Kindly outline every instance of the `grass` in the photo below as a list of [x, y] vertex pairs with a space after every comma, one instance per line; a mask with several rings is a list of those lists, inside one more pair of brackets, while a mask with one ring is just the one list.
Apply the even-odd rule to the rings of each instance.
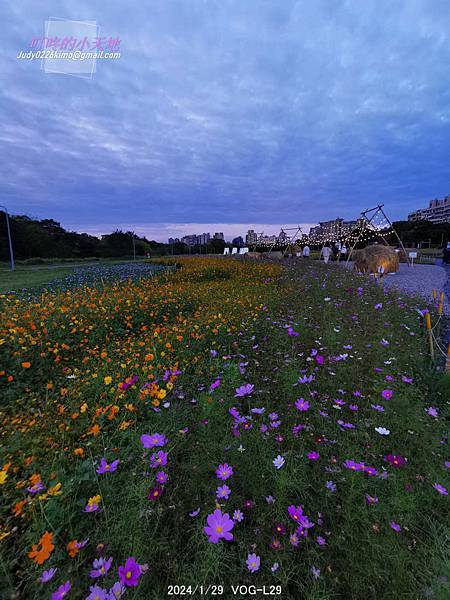
[[[223, 585], [225, 598], [233, 597], [231, 585], [281, 585], [283, 599], [371, 599], [448, 597], [449, 533], [448, 498], [432, 487], [436, 483], [449, 488], [444, 466], [449, 395], [448, 380], [437, 375], [428, 358], [421, 319], [415, 309], [424, 301], [404, 301], [348, 271], [305, 261], [287, 266], [206, 259], [176, 259], [182, 268], [153, 278], [61, 293], [34, 303], [5, 299], [0, 318], [1, 451], [4, 458], [0, 533], [4, 590], [12, 596], [41, 599], [69, 579], [72, 585], [71, 598], [85, 598], [93, 582], [109, 589], [118, 578], [118, 568], [130, 556], [149, 567], [125, 596], [158, 600], [167, 596], [169, 585]], [[203, 528], [217, 506], [231, 517], [238, 508], [245, 518], [233, 525], [233, 540], [211, 544]], [[54, 549], [40, 566], [28, 556], [45, 531], [52, 533]], [[108, 576], [94, 582], [89, 577], [94, 558], [114, 557]], [[298, 526], [287, 512], [290, 505], [299, 506], [314, 526], [293, 537]], [[157, 432], [168, 437], [166, 445], [146, 451], [140, 436]], [[121, 460], [114, 473], [96, 474], [101, 457]], [[167, 450], [167, 466], [151, 468], [150, 454]], [[233, 466], [233, 475], [225, 481], [218, 480], [215, 469], [223, 463]], [[259, 571], [250, 574], [245, 561], [252, 552], [260, 557]], [[49, 584], [38, 583], [39, 574], [52, 566], [59, 569]], [[89, 499], [99, 495], [99, 510], [90, 515], [83, 511]], [[377, 470], [373, 473], [345, 468], [347, 459]], [[217, 500], [216, 489], [225, 483], [231, 489], [229, 500]], [[385, 458], [392, 453], [408, 460], [398, 469]], [[168, 482], [158, 489], [156, 471], [168, 473]], [[294, 404], [301, 397], [310, 403], [303, 412]], [[243, 384], [253, 385], [244, 396], [235, 395]], [[286, 461], [279, 470], [272, 463], [278, 454]], [[378, 434], [376, 427], [386, 427], [390, 435]], [[287, 533], [277, 534], [276, 525], [281, 523]], [[148, 500], [156, 486], [160, 498]]]
[[60, 267], [48, 268], [50, 267], [36, 268], [16, 267], [15, 271], [5, 270], [0, 270], [0, 293], [15, 290], [21, 290], [25, 288], [32, 288], [39, 287], [70, 274], [74, 269], [70, 267]]

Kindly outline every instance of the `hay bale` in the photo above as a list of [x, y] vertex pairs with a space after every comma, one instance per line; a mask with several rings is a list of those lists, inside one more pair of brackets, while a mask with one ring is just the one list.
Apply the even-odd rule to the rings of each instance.
[[399, 267], [399, 260], [398, 253], [391, 247], [380, 245], [372, 245], [360, 250], [354, 251], [352, 256], [354, 261], [354, 268], [360, 272], [379, 273], [380, 266], [384, 268], [384, 273], [394, 273], [398, 271]]
[[246, 253], [242, 256], [246, 259], [255, 259], [257, 260], [262, 258], [262, 253], [258, 252], [249, 252], [247, 253]]

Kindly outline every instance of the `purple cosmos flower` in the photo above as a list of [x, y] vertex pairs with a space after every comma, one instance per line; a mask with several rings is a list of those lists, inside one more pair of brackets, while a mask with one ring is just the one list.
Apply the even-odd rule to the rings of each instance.
[[390, 526], [394, 531], [399, 532], [401, 531], [401, 526], [397, 523], [393, 521], [390, 524]]
[[344, 467], [351, 470], [358, 471], [363, 471], [364, 469], [364, 464], [362, 463], [356, 463], [355, 461], [351, 460], [346, 460], [343, 464]]
[[390, 463], [393, 467], [397, 468], [401, 468], [407, 464], [407, 459], [399, 455], [398, 455], [389, 454], [384, 457], [386, 461]]
[[77, 542], [76, 547], [79, 549], [81, 549], [85, 547], [89, 541], [89, 538], [86, 538], [80, 542]]
[[279, 417], [278, 413], [275, 412], [268, 414], [270, 421], [275, 421], [279, 419]]
[[383, 406], [379, 405], [375, 405], [371, 404], [371, 407], [375, 410], [379, 412], [384, 412], [385, 410], [385, 408]]
[[90, 593], [86, 598], [86, 600], [109, 600], [110, 596], [108, 592], [104, 589], [96, 585], [94, 586], [90, 586]]
[[188, 515], [192, 518], [196, 517], [200, 512], [200, 508], [197, 509], [192, 512]]
[[409, 384], [411, 384], [413, 382], [413, 378], [409, 378], [409, 377], [403, 375], [402, 378], [402, 382]]
[[434, 407], [428, 407], [426, 410], [427, 414], [430, 416], [434, 417], [438, 417], [438, 409]]
[[219, 376], [210, 386], [209, 391], [211, 392], [218, 388], [221, 382], [221, 380]]
[[56, 568], [51, 568], [48, 570], [43, 572], [40, 578], [41, 583], [46, 583], [52, 579], [56, 573], [58, 569]]
[[142, 435], [140, 439], [142, 444], [143, 444], [144, 448], [151, 449], [154, 447], [161, 447], [165, 446], [168, 441], [164, 434], [155, 433], [150, 435], [146, 434]]
[[168, 453], [164, 451], [158, 451], [157, 453], [153, 453], [151, 456], [150, 461], [150, 467], [152, 468], [156, 468], [167, 465], [167, 461]]
[[162, 471], [158, 471], [156, 474], [156, 481], [160, 484], [162, 485], [166, 483], [168, 479], [168, 476], [166, 472]]
[[229, 498], [231, 491], [231, 490], [226, 484], [222, 486], [217, 487], [216, 496], [219, 499], [223, 499], [227, 500]]
[[155, 501], [163, 494], [164, 490], [164, 488], [158, 485], [150, 489], [149, 492], [148, 496], [148, 500]]
[[43, 482], [39, 481], [26, 489], [31, 494], [35, 494], [45, 489], [45, 486], [41, 483]]
[[272, 565], [271, 570], [274, 574], [279, 568], [279, 563], [276, 562]]
[[212, 358], [213, 358], [217, 357], [217, 353], [218, 354], [216, 350], [212, 349], [211, 351], [210, 349], [210, 354]]
[[99, 508], [99, 504], [94, 502], [88, 502], [85, 507], [83, 511], [84, 512], [88, 513], [92, 513], [96, 512]]
[[244, 515], [241, 510], [238, 509], [234, 511], [233, 516], [233, 520], [240, 523], [244, 519]]
[[90, 578], [96, 578], [105, 576], [108, 572], [111, 566], [113, 558], [111, 557], [108, 559], [101, 558], [93, 560], [93, 568], [90, 573]]
[[298, 383], [303, 384], [310, 383], [314, 380], [314, 376], [312, 375], [308, 376], [305, 376], [301, 377], [298, 379]]
[[280, 455], [278, 455], [273, 461], [275, 468], [279, 469], [283, 467], [285, 463], [285, 459]]
[[126, 561], [124, 566], [119, 566], [118, 571], [120, 581], [124, 586], [129, 587], [134, 587], [138, 585], [139, 578], [141, 574], [141, 567], [136, 561], [134, 557], [129, 557]]
[[110, 595], [108, 600], [120, 600], [125, 593], [126, 589], [122, 584], [120, 581], [114, 584], [111, 588], [109, 592]]
[[273, 496], [270, 495], [265, 498], [268, 505], [269, 504], [274, 504], [275, 502], [275, 498], [274, 500]]
[[216, 470], [217, 479], [218, 478], [224, 481], [226, 480], [233, 475], [233, 468], [226, 463], [223, 464], [218, 466]]
[[283, 523], [276, 523], [276, 525], [274, 527], [274, 532], [278, 535], [283, 535], [286, 533], [286, 529]]
[[295, 407], [301, 412], [305, 412], [309, 410], [310, 406], [309, 402], [303, 398], [299, 398], [295, 403]]
[[311, 568], [311, 572], [314, 578], [316, 579], [320, 578], [321, 571], [320, 570], [320, 569], [314, 566], [312, 567]]
[[223, 514], [218, 508], [212, 514], [208, 515], [207, 520], [208, 525], [204, 527], [204, 531], [208, 536], [210, 542], [216, 544], [222, 538], [229, 541], [233, 539], [233, 534], [230, 533], [234, 526], [234, 522], [230, 518], [228, 513]]
[[374, 496], [370, 496], [370, 495], [366, 493], [365, 496], [365, 497], [367, 504], [371, 505], [379, 503], [378, 502], [378, 497]]
[[54, 593], [53, 591], [51, 600], [63, 600], [63, 598], [67, 595], [71, 588], [71, 584], [69, 580], [62, 584]]
[[116, 471], [117, 467], [120, 462], [120, 459], [118, 459], [109, 464], [108, 462], [107, 464], [106, 458], [103, 457], [100, 462], [100, 464], [96, 471], [99, 474], [104, 474], [108, 472], [112, 472]]
[[327, 545], [327, 543], [326, 539], [319, 535], [319, 536], [316, 537], [316, 541], [319, 546], [323, 546]]
[[290, 543], [292, 546], [297, 547], [299, 543], [299, 538], [297, 534], [298, 533], [294, 533], [290, 535]]
[[307, 454], [308, 459], [312, 461], [315, 461], [319, 459], [320, 458], [320, 454], [318, 452], [312, 451]]
[[384, 389], [381, 394], [382, 396], [385, 400], [389, 400], [391, 399], [393, 395], [393, 391], [389, 389]]
[[448, 493], [447, 489], [440, 484], [436, 483], [434, 483], [433, 486], [434, 489], [438, 491], [441, 495], [448, 495]]
[[325, 485], [326, 489], [327, 489], [333, 493], [335, 493], [337, 489], [337, 488], [333, 481], [329, 480], [331, 481], [327, 481]]
[[256, 414], [263, 414], [265, 412], [265, 408], [252, 408], [250, 412]]
[[253, 573], [259, 570], [260, 566], [260, 557], [254, 553], [248, 555], [246, 563], [247, 565], [248, 570]]
[[301, 506], [297, 506], [291, 505], [288, 508], [288, 513], [291, 518], [295, 521], [299, 521], [301, 516], [303, 515], [303, 510]]
[[243, 397], [249, 395], [253, 392], [254, 388], [254, 384], [245, 384], [235, 389], [235, 397]]
[[299, 333], [295, 331], [292, 327], [288, 327], [287, 331], [288, 335], [292, 337], [296, 337], [299, 336]]

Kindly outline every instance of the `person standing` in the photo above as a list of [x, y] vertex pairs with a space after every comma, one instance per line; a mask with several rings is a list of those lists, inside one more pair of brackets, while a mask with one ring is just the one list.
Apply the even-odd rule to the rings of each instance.
[[347, 258], [347, 249], [345, 245], [346, 244], [343, 244], [340, 250], [340, 256], [339, 260], [342, 261], [346, 260]]
[[328, 264], [331, 253], [331, 250], [329, 246], [327, 245], [326, 245], [322, 248], [321, 255], [322, 257], [323, 255], [324, 263], [327, 264]]
[[309, 258], [310, 254], [310, 249], [308, 245], [305, 245], [303, 249], [303, 258]]
[[333, 255], [333, 259], [337, 261], [339, 260], [339, 256], [340, 250], [335, 242], [334, 244], [333, 242], [332, 248], [329, 250], [331, 251]]

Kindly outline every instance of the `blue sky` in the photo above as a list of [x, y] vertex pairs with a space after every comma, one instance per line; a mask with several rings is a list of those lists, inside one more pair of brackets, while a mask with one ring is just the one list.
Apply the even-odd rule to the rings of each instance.
[[[408, 212], [450, 192], [450, 6], [447, 0], [270, 0], [170, 0], [136, 1], [3, 0], [0, 6], [2, 36], [0, 106], [0, 199], [12, 213], [55, 218], [69, 228], [100, 233], [122, 226], [163, 240], [172, 233], [217, 230], [239, 234], [251, 223], [270, 231], [269, 224], [313, 223], [338, 216], [355, 219], [360, 211], [383, 201], [392, 219], [405, 218]], [[39, 61], [17, 60], [19, 50], [27, 50], [32, 38], [41, 36], [47, 17], [97, 21], [103, 36], [120, 37], [121, 59], [99, 61], [92, 79], [42, 72]]]

